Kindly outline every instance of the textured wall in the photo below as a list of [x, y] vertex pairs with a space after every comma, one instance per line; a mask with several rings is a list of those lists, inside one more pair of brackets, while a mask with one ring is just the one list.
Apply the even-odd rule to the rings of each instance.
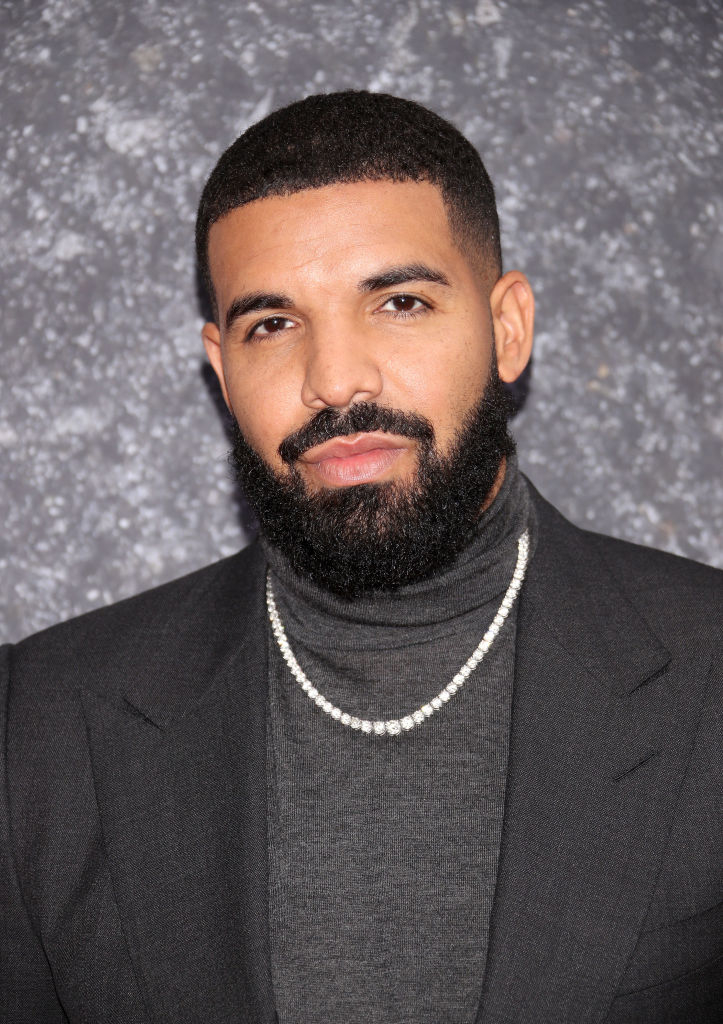
[[721, 443], [721, 83], [723, 20], [717, 0], [591, 0], [448, 3], [444, 0], [333, 2], [150, 0], [6, 0], [2, 4], [2, 206], [3, 368], [0, 398], [2, 636], [9, 639], [185, 572], [237, 548], [244, 539], [226, 463], [224, 428], [203, 368], [192, 254], [192, 223], [199, 189], [220, 151], [252, 120], [305, 93], [357, 86], [395, 92], [425, 102], [454, 121], [478, 146], [498, 187], [507, 265], [526, 269], [538, 294], [537, 352], [526, 405], [516, 421], [522, 465], [545, 493], [576, 521], [601, 530], [723, 565]]

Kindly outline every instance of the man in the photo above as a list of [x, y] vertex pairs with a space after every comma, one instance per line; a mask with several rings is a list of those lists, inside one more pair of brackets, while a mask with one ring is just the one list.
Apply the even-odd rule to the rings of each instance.
[[517, 380], [531, 356], [534, 298], [524, 274], [502, 270], [493, 188], [474, 148], [451, 126], [417, 104], [387, 96], [352, 92], [307, 98], [255, 124], [223, 155], [204, 190], [197, 223], [198, 258], [214, 308], [202, 338], [236, 426], [233, 459], [260, 524], [260, 541], [231, 558], [164, 587], [52, 629], [2, 653], [7, 819], [3, 873], [3, 1021], [305, 1022], [712, 1023], [722, 1006], [718, 731], [720, 574], [695, 563], [580, 531], [547, 505], [517, 469], [504, 384]]

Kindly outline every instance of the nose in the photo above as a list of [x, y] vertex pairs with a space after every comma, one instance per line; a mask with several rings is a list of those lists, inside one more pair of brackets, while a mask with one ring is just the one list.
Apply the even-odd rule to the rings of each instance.
[[304, 404], [310, 409], [317, 410], [329, 407], [344, 408], [356, 402], [374, 400], [380, 395], [383, 385], [382, 372], [374, 353], [366, 342], [363, 330], [345, 329], [333, 329], [314, 332], [307, 343], [305, 372], [301, 398]]

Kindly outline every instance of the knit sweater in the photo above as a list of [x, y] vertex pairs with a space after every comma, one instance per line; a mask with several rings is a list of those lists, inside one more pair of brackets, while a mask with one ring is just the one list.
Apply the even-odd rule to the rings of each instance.
[[[452, 699], [420, 725], [397, 736], [375, 736], [351, 730], [319, 709], [292, 678], [269, 631], [268, 788], [270, 814], [269, 889], [272, 977], [280, 1024], [469, 1024], [474, 1021], [482, 989], [502, 827], [514, 666], [516, 604], [487, 655]], [[526, 483], [511, 458], [499, 494], [480, 518], [469, 543], [452, 565], [428, 581], [347, 601], [295, 575], [278, 550], [265, 546], [278, 609], [297, 660], [319, 691], [342, 710], [365, 719], [401, 718], [430, 700], [448, 683], [476, 647], [495, 614], [515, 568], [518, 536], [528, 527], [534, 552], [534, 527]]]

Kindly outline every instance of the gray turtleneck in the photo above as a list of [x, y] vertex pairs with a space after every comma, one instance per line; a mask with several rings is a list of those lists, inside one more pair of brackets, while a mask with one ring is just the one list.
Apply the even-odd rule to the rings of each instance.
[[[289, 673], [269, 632], [269, 888], [272, 976], [280, 1024], [471, 1024], [475, 1018], [482, 988], [502, 826], [515, 648], [516, 605], [490, 650], [466, 684], [441, 710], [419, 726], [396, 737], [367, 735], [344, 727], [314, 705]], [[452, 678], [481, 639], [509, 583], [515, 565], [518, 537], [528, 527], [534, 551], [534, 529], [526, 484], [512, 458], [498, 496], [481, 518], [473, 539], [452, 566], [428, 581], [348, 602], [296, 576], [276, 550], [266, 547], [277, 604], [290, 644], [306, 674], [332, 703], [361, 718], [398, 718], [427, 702]]]

